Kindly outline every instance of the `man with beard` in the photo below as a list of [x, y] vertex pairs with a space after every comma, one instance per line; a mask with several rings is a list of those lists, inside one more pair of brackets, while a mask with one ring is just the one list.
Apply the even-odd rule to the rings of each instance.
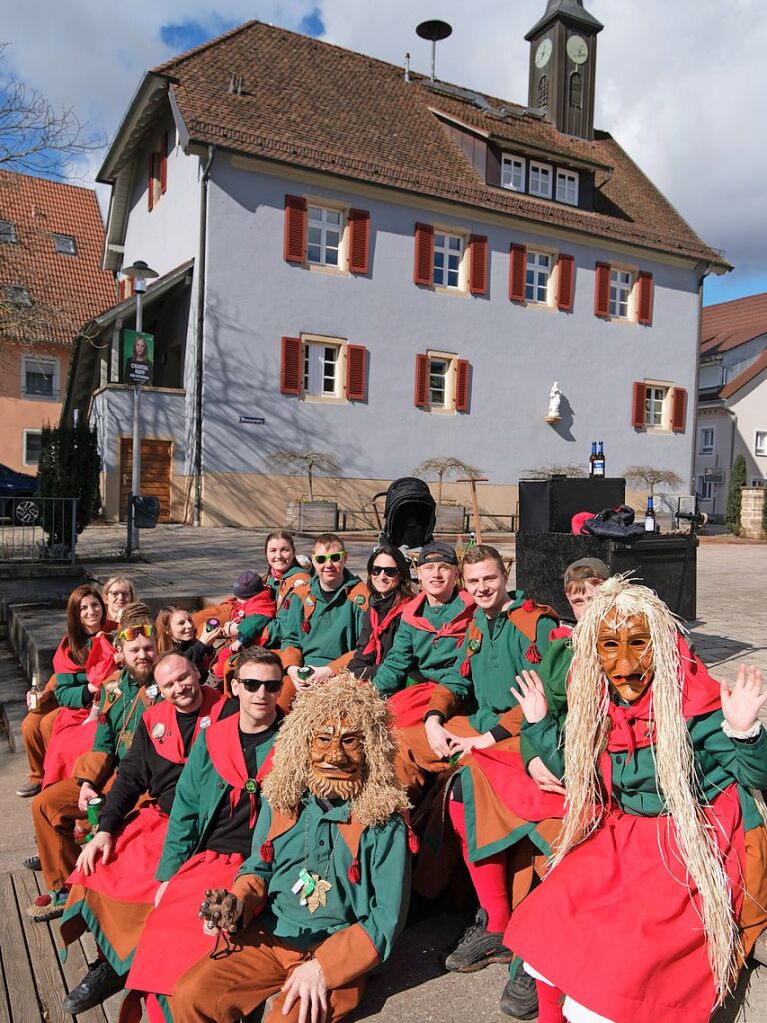
[[[69, 895], [60, 931], [66, 957], [66, 948], [88, 928], [96, 935], [101, 955], [89, 968], [85, 976], [64, 999], [63, 1008], [72, 1014], [80, 1014], [123, 987], [134, 951], [159, 886], [154, 874], [162, 849], [177, 782], [197, 734], [218, 720], [224, 705], [224, 697], [208, 687], [201, 688], [198, 669], [186, 656], [172, 650], [159, 657], [154, 666], [154, 680], [163, 699], [146, 710], [136, 729], [132, 745], [107, 796], [99, 821], [99, 830], [83, 850], [68, 881]], [[138, 801], [147, 794], [151, 800], [132, 813]]]
[[215, 939], [203, 933], [196, 915], [205, 891], [210, 886], [230, 886], [241, 864], [250, 853], [253, 829], [261, 810], [260, 787], [271, 766], [271, 750], [282, 716], [277, 705], [282, 685], [282, 664], [276, 652], [251, 647], [238, 657], [231, 689], [239, 704], [238, 712], [208, 727], [194, 747], [177, 785], [161, 857], [154, 876], [159, 883], [154, 908], [146, 921], [127, 980], [129, 1005], [146, 993], [150, 1019], [172, 1018], [169, 996], [178, 977], [199, 958], [212, 952]]
[[78, 853], [73, 831], [75, 821], [87, 816], [89, 802], [109, 789], [120, 761], [130, 749], [138, 723], [145, 709], [154, 703], [158, 692], [152, 681], [152, 672], [157, 653], [153, 624], [149, 610], [144, 604], [135, 603], [125, 608], [115, 643], [123, 658], [124, 668], [104, 681], [97, 728], [92, 749], [78, 758], [72, 777], [48, 786], [31, 803], [39, 859], [49, 893], [39, 897], [27, 910], [28, 916], [39, 921], [55, 919], [63, 914], [67, 896], [66, 882], [75, 865]]
[[207, 931], [235, 941], [225, 957], [203, 957], [175, 986], [172, 1016], [177, 1023], [237, 1021], [277, 994], [263, 1023], [312, 1019], [335, 1023], [354, 1009], [362, 997], [367, 973], [388, 958], [408, 904], [408, 833], [402, 814], [408, 802], [393, 770], [394, 747], [388, 710], [372, 685], [343, 673], [311, 693], [299, 694], [276, 742], [274, 766], [264, 785], [265, 802], [253, 839], [253, 851], [230, 890], [208, 890], [201, 911]]

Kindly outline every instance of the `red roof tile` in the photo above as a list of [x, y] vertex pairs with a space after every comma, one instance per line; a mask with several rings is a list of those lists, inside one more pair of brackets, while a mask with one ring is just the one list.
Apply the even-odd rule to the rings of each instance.
[[718, 397], [726, 399], [732, 396], [761, 373], [767, 369], [767, 348], [749, 367], [736, 377], [725, 385], [720, 391]]
[[[472, 99], [442, 94], [417, 75], [405, 83], [402, 68], [305, 36], [253, 21], [153, 69], [172, 80], [177, 103], [193, 141], [218, 144], [239, 152], [511, 214], [519, 218], [551, 224], [728, 267], [721, 254], [707, 246], [608, 134], [598, 131], [593, 142], [572, 138], [515, 104], [485, 95], [490, 108], [507, 108], [503, 118], [479, 109]], [[513, 145], [538, 147], [546, 152], [602, 165], [593, 212], [514, 193], [487, 184], [447, 136], [435, 111]], [[227, 91], [231, 74], [242, 75], [245, 85], [241, 96]]]
[[[52, 341], [71, 344], [81, 326], [95, 315], [114, 304], [115, 292], [112, 274], [100, 268], [104, 241], [104, 229], [94, 190], [21, 174], [0, 171], [0, 220], [11, 221], [15, 226], [17, 243], [0, 243], [0, 284], [20, 285], [28, 289], [34, 304], [28, 316], [22, 308], [18, 315], [11, 313], [11, 328], [5, 328], [11, 337], [15, 326], [21, 325], [27, 341]], [[76, 255], [66, 255], [55, 251], [53, 233], [75, 237]], [[0, 308], [0, 331], [8, 312]]]
[[767, 292], [703, 307], [701, 319], [701, 355], [713, 355], [736, 348], [763, 334], [767, 334]]

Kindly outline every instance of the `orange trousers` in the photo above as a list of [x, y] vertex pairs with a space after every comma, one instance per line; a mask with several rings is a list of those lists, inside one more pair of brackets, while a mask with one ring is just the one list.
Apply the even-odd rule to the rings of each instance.
[[[80, 787], [75, 778], [68, 778], [48, 786], [32, 800], [31, 806], [37, 847], [46, 884], [49, 890], [58, 890], [64, 886], [75, 865], [80, 850], [74, 840], [74, 822], [88, 817], [78, 807]], [[114, 774], [100, 790], [101, 795], [106, 794], [111, 786]]]
[[[295, 968], [311, 959], [311, 953], [289, 949], [254, 922], [236, 938], [237, 944], [229, 954], [215, 959], [205, 956], [180, 978], [169, 1001], [175, 1023], [232, 1023], [246, 1016], [273, 995], [277, 993]], [[365, 986], [365, 977], [361, 977], [347, 985], [328, 992], [329, 1011], [325, 1023], [336, 1023], [349, 1014], [360, 1002]], [[262, 1023], [298, 1023], [301, 1001], [295, 1002], [288, 1016], [283, 1014], [284, 996], [278, 993]]]
[[22, 735], [29, 765], [29, 779], [32, 783], [41, 784], [43, 779], [43, 766], [45, 755], [57, 717], [61, 709], [55, 701], [48, 698], [45, 703], [42, 713], [28, 713], [23, 720], [21, 727]]

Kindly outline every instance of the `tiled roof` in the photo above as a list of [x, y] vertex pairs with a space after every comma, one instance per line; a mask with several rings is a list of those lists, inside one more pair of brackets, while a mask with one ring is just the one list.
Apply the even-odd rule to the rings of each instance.
[[763, 334], [767, 334], [767, 292], [709, 306], [703, 307], [701, 321], [701, 356], [715, 355], [733, 349]]
[[742, 388], [753, 380], [761, 373], [767, 369], [767, 348], [749, 367], [736, 377], [725, 385], [720, 391], [718, 397], [725, 399], [730, 398]]
[[[5, 304], [0, 305], [0, 331], [5, 330], [7, 336], [22, 336], [24, 340], [71, 343], [84, 323], [115, 302], [113, 275], [100, 269], [104, 240], [104, 230], [95, 192], [91, 189], [0, 170], [0, 220], [11, 221], [15, 226], [17, 243], [0, 243], [0, 284], [21, 285], [29, 291], [33, 304], [30, 308], [9, 309]], [[66, 255], [55, 251], [53, 233], [74, 237], [77, 255]]]
[[[253, 21], [153, 69], [171, 79], [177, 103], [193, 141], [219, 145], [243, 153], [506, 213], [694, 259], [729, 268], [721, 254], [706, 245], [607, 133], [597, 132], [593, 142], [572, 138], [511, 102], [488, 96], [482, 97], [496, 113], [482, 111], [471, 98], [444, 94], [429, 87], [428, 80], [414, 74], [406, 83], [402, 68], [299, 34]], [[593, 213], [489, 186], [449, 138], [434, 111], [513, 145], [535, 147], [562, 157], [603, 165], [596, 175], [598, 189]], [[227, 91], [232, 74], [244, 77], [242, 95]]]

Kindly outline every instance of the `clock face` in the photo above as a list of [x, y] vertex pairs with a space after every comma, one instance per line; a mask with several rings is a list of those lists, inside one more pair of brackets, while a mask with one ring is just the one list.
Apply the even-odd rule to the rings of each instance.
[[545, 38], [539, 45], [535, 54], [535, 64], [538, 69], [544, 68], [549, 61], [553, 48], [553, 44], [550, 38]]
[[574, 35], [567, 39], [566, 48], [567, 52], [571, 60], [577, 65], [582, 65], [588, 58], [589, 53], [587, 43], [581, 36]]

